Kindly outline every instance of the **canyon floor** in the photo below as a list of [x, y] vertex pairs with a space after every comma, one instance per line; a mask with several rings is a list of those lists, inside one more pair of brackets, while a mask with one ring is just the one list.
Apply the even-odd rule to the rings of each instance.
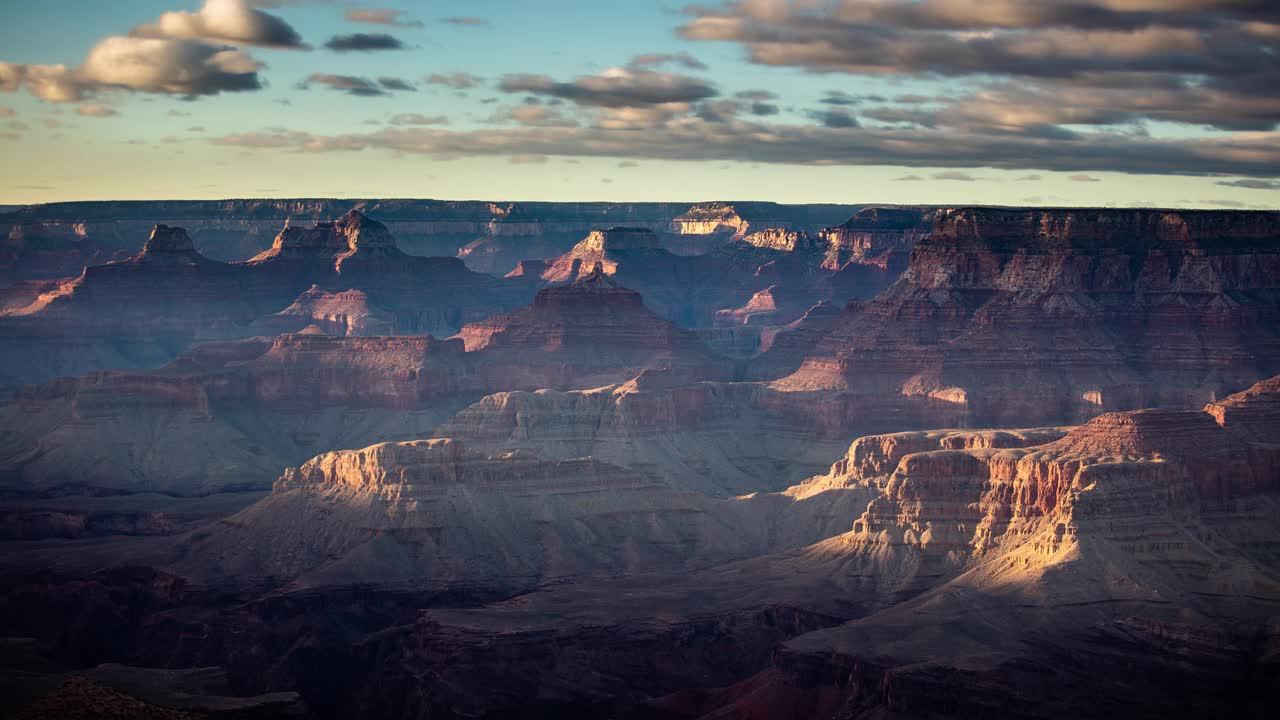
[[0, 271], [0, 714], [23, 718], [536, 718], [787, 719], [1271, 717], [1280, 698], [1280, 212], [774, 205], [770, 203], [541, 204], [301, 200], [211, 203], [64, 203], [0, 213], [9, 229]]

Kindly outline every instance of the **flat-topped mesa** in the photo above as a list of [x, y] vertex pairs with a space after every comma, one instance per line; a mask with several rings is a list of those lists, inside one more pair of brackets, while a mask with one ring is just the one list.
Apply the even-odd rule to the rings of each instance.
[[687, 211], [671, 220], [671, 231], [680, 234], [695, 234], [699, 235], [725, 233], [738, 237], [745, 235], [750, 223], [740, 215], [734, 205], [723, 202], [697, 203]]
[[996, 290], [1011, 292], [1140, 292], [1153, 297], [1163, 293], [1219, 293], [1227, 291], [1275, 288], [1280, 282], [1280, 212], [1063, 209], [1047, 210], [1011, 210], [987, 208], [961, 208], [935, 211], [933, 232], [917, 245], [904, 276], [921, 288]]
[[1218, 453], [1227, 450], [1232, 440], [1207, 412], [1145, 409], [1136, 411], [1105, 413], [1076, 428], [1060, 440], [1049, 445], [1045, 449], [1065, 455], [1088, 456], [1161, 457], [1180, 457]]
[[930, 244], [938, 243], [959, 249], [977, 248], [1000, 252], [1020, 252], [1033, 253], [1072, 250], [1089, 252], [1120, 251], [1144, 253], [1151, 250], [1188, 251], [1211, 254], [1218, 252], [1267, 249], [1275, 251], [1280, 240], [1280, 211], [1230, 211], [1135, 209], [1012, 209], [969, 207], [937, 210], [934, 214]]
[[137, 262], [182, 265], [193, 265], [211, 262], [202, 256], [195, 248], [194, 244], [184, 228], [157, 224], [152, 230], [141, 252], [132, 259]]
[[287, 223], [274, 240], [272, 248], [256, 256], [253, 260], [260, 260], [272, 257], [305, 256], [315, 256], [326, 259], [342, 254], [348, 255], [359, 252], [397, 250], [396, 242], [385, 225], [369, 218], [358, 210], [352, 209], [341, 219], [330, 222], [320, 222], [311, 228], [293, 227]]
[[816, 239], [803, 230], [795, 230], [783, 228], [768, 228], [763, 230], [745, 235], [740, 241], [752, 246], [789, 253], [816, 250], [821, 246]]

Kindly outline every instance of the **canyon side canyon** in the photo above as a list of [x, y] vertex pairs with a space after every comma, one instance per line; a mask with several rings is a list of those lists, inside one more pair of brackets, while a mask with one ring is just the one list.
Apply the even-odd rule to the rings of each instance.
[[1280, 212], [777, 204], [764, 202], [544, 203], [302, 199], [56, 203], [0, 212], [0, 523], [0, 714], [6, 717], [307, 718], [599, 718], [681, 720], [838, 720], [1272, 717], [1280, 703]]

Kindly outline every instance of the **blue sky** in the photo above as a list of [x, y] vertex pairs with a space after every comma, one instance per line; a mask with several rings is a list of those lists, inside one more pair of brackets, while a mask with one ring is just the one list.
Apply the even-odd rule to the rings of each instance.
[[[205, 2], [168, 0], [120, 3], [50, 0], [39, 3], [5, 2], [0, 34], [0, 146], [8, 159], [0, 179], [0, 203], [87, 199], [343, 196], [569, 200], [657, 200], [756, 199], [789, 202], [884, 202], [1225, 207], [1280, 207], [1277, 90], [1250, 79], [1269, 72], [1280, 27], [1264, 6], [1187, 17], [1176, 0], [1149, 0], [1139, 28], [1121, 0], [1046, 0], [1034, 8], [1094, 2], [1114, 18], [1104, 32], [1029, 12], [1011, 0], [988, 0], [979, 14], [969, 0], [890, 0], [894, 16], [879, 3], [794, 4], [765, 0], [688, 10], [647, 2], [462, 2], [376, 3], [211, 1], [292, 31], [306, 48], [276, 48], [254, 28], [230, 37], [209, 22], [193, 31], [147, 30], [165, 13], [199, 13]], [[185, 77], [162, 47], [233, 56], [234, 74], [198, 86], [157, 85], [151, 71]], [[331, 38], [355, 33], [392, 36], [401, 49], [337, 52], [324, 47]], [[396, 11], [393, 24], [355, 22], [351, 11]], [[473, 86], [454, 89], [427, 78], [458, 73], [477, 79]], [[330, 85], [369, 82], [370, 91], [359, 96]], [[39, 88], [33, 78], [59, 77], [58, 92]], [[388, 89], [379, 79], [397, 79], [406, 89]], [[100, 43], [113, 43], [122, 52], [100, 53]], [[1133, 96], [1151, 99], [1117, 110]], [[920, 4], [936, 16], [920, 20]], [[256, 89], [230, 89], [243, 80]]]

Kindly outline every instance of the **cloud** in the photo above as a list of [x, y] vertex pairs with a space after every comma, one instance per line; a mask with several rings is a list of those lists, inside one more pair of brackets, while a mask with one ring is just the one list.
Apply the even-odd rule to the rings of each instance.
[[80, 106], [76, 110], [77, 114], [83, 116], [101, 118], [105, 117], [118, 116], [119, 112], [115, 109], [109, 106], [101, 104], [85, 104]]
[[370, 97], [386, 95], [386, 91], [376, 83], [368, 79], [354, 76], [331, 74], [316, 73], [309, 76], [300, 87], [307, 90], [312, 83], [326, 86], [332, 89], [346, 92], [351, 95], [362, 97]]
[[1101, 179], [1085, 174], [1077, 174], [1069, 177], [1068, 179], [1074, 182], [1091, 183], [1101, 182]]
[[822, 109], [810, 111], [809, 115], [824, 126], [830, 128], [853, 128], [858, 127], [859, 123], [848, 111], [838, 107], [836, 108]]
[[404, 113], [392, 116], [389, 122], [393, 125], [442, 125], [448, 123], [448, 117], [443, 115], [427, 116], [417, 113]]
[[327, 136], [305, 134], [285, 144], [272, 135], [275, 146], [308, 151], [331, 149], [380, 149], [396, 153], [454, 157], [529, 154], [570, 157], [838, 165], [882, 165], [958, 169], [984, 167], [1000, 170], [1082, 173], [1093, 172], [1176, 175], [1208, 175], [1273, 178], [1280, 163], [1280, 132], [1243, 133], [1227, 136], [1154, 138], [1096, 132], [1065, 143], [1012, 134], [998, 135], [957, 131], [944, 133], [918, 128], [834, 128], [811, 124], [771, 124], [738, 120], [711, 122], [687, 113], [664, 123], [625, 129], [599, 122], [580, 127], [500, 127], [454, 131], [432, 128], [386, 128], [370, 133]]
[[377, 81], [381, 87], [388, 90], [401, 91], [414, 91], [417, 89], [409, 82], [400, 78], [385, 76], [380, 76]]
[[895, 178], [894, 181], [901, 182], [916, 182], [924, 180], [921, 176], [912, 174]]
[[110, 36], [98, 42], [91, 50], [81, 66], [73, 69], [60, 65], [18, 65], [0, 62], [0, 87], [13, 90], [23, 83], [32, 95], [44, 100], [57, 103], [78, 102], [105, 90], [120, 89], [194, 97], [228, 92], [258, 90], [262, 87], [258, 72], [262, 65], [243, 50], [214, 46], [199, 41], [132, 37]]
[[458, 90], [469, 89], [483, 83], [483, 79], [469, 73], [463, 72], [454, 72], [445, 74], [433, 73], [427, 76], [425, 80], [428, 84], [439, 85], [443, 85]]
[[1015, 182], [1016, 181], [1021, 182], [1029, 182], [1040, 181], [1042, 178], [1042, 176], [1038, 174], [1029, 174], [1016, 178]]
[[505, 75], [499, 82], [499, 89], [506, 92], [523, 92], [566, 99], [580, 105], [610, 108], [644, 107], [701, 100], [716, 95], [716, 89], [704, 81], [681, 75], [628, 68], [612, 68], [599, 74], [580, 77], [570, 82], [559, 82], [546, 75]]
[[579, 124], [577, 120], [557, 110], [538, 105], [521, 105], [495, 114], [491, 121], [500, 122], [510, 120], [528, 127], [577, 127]]
[[251, 0], [207, 0], [198, 12], [171, 11], [163, 13], [156, 22], [135, 27], [129, 34], [134, 37], [207, 40], [213, 42], [279, 48], [301, 48], [305, 47], [298, 33], [286, 22], [280, 18], [257, 9]]
[[523, 154], [510, 157], [509, 162], [512, 164], [545, 164], [548, 160], [548, 156], [539, 154]]
[[491, 23], [487, 19], [471, 16], [453, 16], [440, 19], [441, 23], [467, 27], [490, 27]]
[[[1065, 134], [1073, 131], [1048, 126], [1067, 124], [1102, 125], [1133, 124], [1148, 120], [1210, 126], [1230, 130], [1273, 130], [1280, 121], [1280, 88], [1274, 80], [1280, 73], [1280, 6], [1272, 0], [994, 0], [880, 0], [876, 2], [791, 3], [766, 0], [687, 7], [692, 18], [679, 30], [689, 40], [735, 43], [757, 64], [854, 75], [968, 79], [980, 87], [964, 88], [957, 99], [902, 94], [892, 100], [897, 106], [942, 103], [945, 108], [916, 112], [916, 125], [955, 124], [958, 109], [966, 121], [1019, 130], [1038, 125], [1041, 133]], [[860, 99], [844, 93], [830, 93], [823, 104], [856, 104]], [[905, 115], [901, 106], [877, 110], [882, 115]], [[886, 122], [911, 122], [904, 117]]]
[[968, 173], [957, 171], [942, 171], [944, 172], [935, 173], [930, 176], [932, 180], [945, 181], [974, 182], [979, 179]]
[[1217, 181], [1215, 184], [1222, 186], [1248, 189], [1269, 190], [1280, 190], [1280, 180], [1248, 179], [1238, 179], [1231, 181]]
[[397, 9], [353, 9], [345, 10], [344, 16], [346, 20], [350, 22], [384, 25], [388, 26], [422, 28], [424, 24], [420, 21], [413, 21], [405, 19], [406, 11]]
[[330, 38], [323, 46], [336, 52], [367, 52], [405, 49], [403, 43], [397, 38], [391, 35], [383, 33], [356, 33], [345, 35], [336, 35]]
[[709, 67], [688, 52], [678, 53], [650, 53], [638, 55], [632, 58], [628, 65], [633, 68], [644, 68], [676, 65], [693, 70], [707, 70]]

